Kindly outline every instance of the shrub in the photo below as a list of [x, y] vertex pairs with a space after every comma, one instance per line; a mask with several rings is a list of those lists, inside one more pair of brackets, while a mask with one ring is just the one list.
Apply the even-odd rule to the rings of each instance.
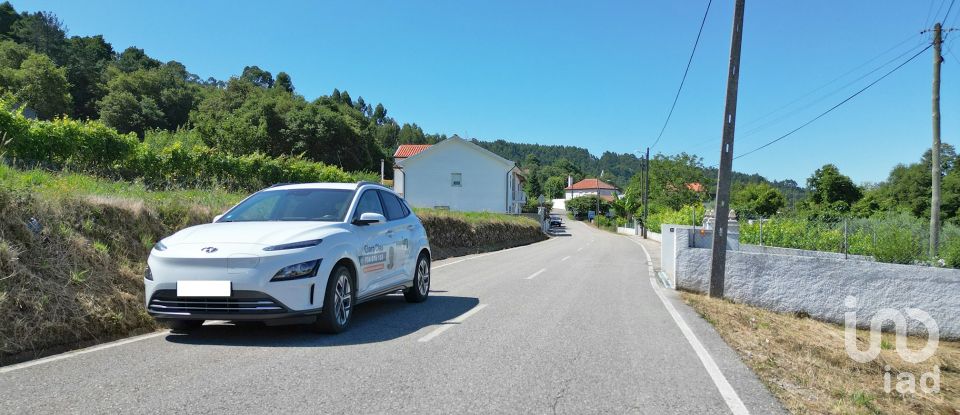
[[[7, 158], [15, 160], [17, 164], [31, 166], [39, 165], [47, 168], [76, 170], [106, 177], [141, 181], [151, 188], [179, 188], [217, 185], [237, 190], [253, 191], [275, 183], [290, 182], [349, 182], [363, 180], [378, 181], [379, 177], [371, 172], [347, 173], [337, 167], [307, 160], [297, 156], [272, 157], [258, 153], [240, 156], [235, 156], [199, 145], [191, 145], [190, 134], [186, 132], [149, 134], [147, 142], [141, 143], [134, 134], [122, 134], [98, 121], [80, 121], [63, 118], [47, 121], [28, 120], [19, 113], [2, 110], [0, 114], [0, 130], [6, 135], [8, 142], [3, 149]], [[0, 107], [9, 108], [8, 104], [0, 100]]]

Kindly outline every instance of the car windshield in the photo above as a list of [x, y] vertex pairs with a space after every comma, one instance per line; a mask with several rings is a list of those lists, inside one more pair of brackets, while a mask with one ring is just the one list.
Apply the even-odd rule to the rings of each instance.
[[269, 190], [256, 193], [225, 214], [218, 222], [280, 221], [343, 221], [355, 191], [339, 189], [292, 189], [290, 190]]

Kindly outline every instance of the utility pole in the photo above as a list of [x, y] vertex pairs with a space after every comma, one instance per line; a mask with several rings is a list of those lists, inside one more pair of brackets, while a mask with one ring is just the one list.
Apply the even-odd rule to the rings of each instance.
[[737, 98], [745, 0], [736, 0], [731, 45], [731, 52], [728, 75], [727, 91], [723, 127], [720, 163], [719, 162], [715, 223], [713, 235], [711, 274], [709, 296], [716, 298], [722, 298], [724, 290], [726, 242], [729, 217], [730, 184], [732, 167]]
[[643, 189], [643, 238], [646, 239], [648, 232], [648, 216], [649, 208], [648, 210], [649, 190], [649, 169], [650, 165], [649, 154], [649, 147], [646, 148], [646, 153], [643, 165], [644, 166], [642, 174], [643, 180], [642, 179]]
[[931, 214], [930, 221], [930, 255], [932, 260], [938, 256], [940, 221], [941, 187], [940, 154], [941, 143], [940, 130], [941, 125], [940, 118], [940, 78], [942, 58], [941, 54], [942, 34], [942, 23], [936, 23], [933, 30], [933, 76], [932, 99], [932, 123], [933, 141], [931, 150], [932, 180]]

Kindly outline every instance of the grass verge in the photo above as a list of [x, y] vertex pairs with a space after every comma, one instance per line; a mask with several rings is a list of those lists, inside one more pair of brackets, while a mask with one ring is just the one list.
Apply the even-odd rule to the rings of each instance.
[[[0, 165], [0, 366], [49, 354], [157, 329], [157, 325], [144, 310], [143, 279], [146, 259], [154, 243], [164, 237], [186, 227], [206, 222], [243, 198], [245, 194], [215, 189], [150, 191], [141, 184], [104, 180], [81, 174], [55, 173], [39, 170], [23, 171]], [[461, 213], [424, 210], [417, 212], [426, 227], [436, 258], [500, 249], [545, 239], [536, 221], [527, 218], [486, 213]]]
[[[960, 343], [941, 341], [935, 355], [924, 362], [913, 364], [902, 360], [895, 349], [895, 335], [884, 333], [880, 356], [872, 362], [859, 363], [850, 358], [845, 351], [843, 327], [793, 315], [776, 313], [751, 306], [710, 298], [701, 294], [683, 293], [681, 298], [716, 328], [721, 336], [739, 355], [789, 411], [796, 414], [899, 414], [928, 413], [957, 415], [960, 411]], [[932, 394], [923, 393], [918, 385], [915, 393], [897, 393], [898, 376], [911, 373], [919, 383], [922, 373], [931, 372], [936, 365], [940, 369], [940, 392]], [[858, 331], [857, 337], [859, 350], [867, 350], [870, 332]], [[916, 352], [925, 345], [927, 339], [910, 337], [907, 344]], [[885, 389], [885, 377], [889, 373], [891, 393]]]

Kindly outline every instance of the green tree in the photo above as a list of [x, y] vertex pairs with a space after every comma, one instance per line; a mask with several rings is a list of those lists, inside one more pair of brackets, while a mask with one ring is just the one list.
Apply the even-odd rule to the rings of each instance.
[[544, 194], [547, 198], [556, 199], [564, 197], [564, 190], [566, 186], [566, 178], [554, 176], [546, 179], [543, 183], [542, 189]]
[[0, 40], [9, 39], [13, 39], [12, 34], [13, 25], [19, 20], [21, 16], [16, 11], [9, 1], [6, 1], [0, 4]]
[[730, 204], [740, 217], [753, 217], [757, 216], [766, 217], [771, 217], [786, 205], [786, 200], [782, 192], [765, 182], [760, 182], [746, 185], [734, 193]]
[[119, 91], [107, 95], [99, 102], [101, 120], [108, 125], [113, 127], [122, 133], [134, 132], [143, 137], [146, 130], [152, 128], [163, 123], [163, 114], [156, 102], [150, 97], [139, 98], [126, 91]]
[[68, 40], [66, 48], [67, 54], [67, 78], [71, 85], [70, 92], [74, 101], [73, 116], [79, 118], [93, 118], [98, 117], [96, 103], [107, 93], [106, 86], [106, 69], [113, 60], [114, 54], [112, 46], [104, 40], [101, 35], [89, 37], [73, 37]]
[[12, 37], [19, 42], [28, 46], [38, 53], [45, 54], [59, 64], [65, 63], [65, 36], [66, 30], [55, 14], [48, 12], [37, 12], [30, 14], [24, 14], [11, 26]]
[[292, 93], [294, 92], [294, 88], [291, 77], [285, 72], [280, 71], [277, 75], [276, 80], [274, 86], [282, 89], [288, 92]]
[[40, 118], [47, 119], [70, 112], [72, 101], [69, 91], [69, 84], [66, 77], [66, 69], [57, 67], [51, 59], [45, 55], [39, 54], [33, 54], [24, 60], [16, 75], [16, 82], [18, 87], [14, 97], [29, 107], [35, 110]]
[[861, 199], [863, 195], [861, 189], [847, 176], [843, 175], [835, 165], [828, 164], [815, 171], [807, 181], [807, 185], [809, 193], [807, 206], [812, 210], [819, 210], [825, 212], [836, 212], [843, 213], [848, 212], [855, 202]]
[[161, 62], [146, 55], [143, 49], [136, 48], [131, 46], [120, 53], [114, 66], [124, 73], [130, 73], [139, 70], [145, 70], [156, 69], [160, 67], [162, 63]]
[[265, 88], [271, 88], [274, 84], [274, 80], [270, 72], [262, 69], [257, 66], [245, 66], [240, 77], [240, 78], [249, 81], [258, 86]]

